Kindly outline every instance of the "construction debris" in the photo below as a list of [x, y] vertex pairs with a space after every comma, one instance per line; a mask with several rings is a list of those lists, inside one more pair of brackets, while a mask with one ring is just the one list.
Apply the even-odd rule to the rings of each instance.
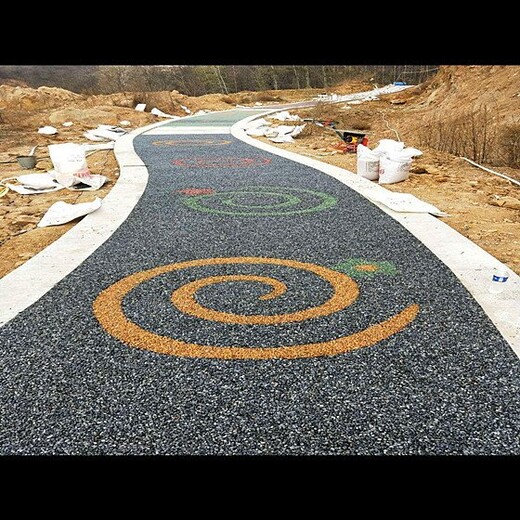
[[[56, 191], [65, 188], [56, 181], [55, 173], [47, 172], [49, 173], [37, 174], [30, 174], [7, 178], [2, 180], [1, 184], [15, 192], [22, 195], [31, 195]], [[14, 184], [10, 181], [15, 181], [20, 184]]]
[[291, 114], [287, 111], [283, 111], [275, 114], [270, 115], [266, 116], [268, 119], [274, 119], [280, 121], [302, 121], [302, 120], [299, 116], [294, 114], [294, 115]]
[[180, 119], [180, 116], [178, 116], [167, 114], [164, 112], [156, 108], [153, 108], [150, 112], [150, 113], [159, 117], [174, 119]]
[[433, 205], [423, 201], [411, 194], [405, 193], [386, 191], [379, 192], [379, 189], [366, 193], [367, 197], [374, 202], [378, 202], [397, 212], [426, 213], [441, 217], [449, 216], [447, 213], [443, 212]]
[[361, 144], [357, 145], [357, 173], [370, 180], [379, 180], [379, 184], [390, 184], [403, 181], [408, 178], [413, 157], [422, 155], [421, 151], [415, 148], [409, 147], [405, 148], [405, 144], [401, 141], [397, 141], [390, 139], [382, 139], [373, 150]]
[[108, 125], [98, 125], [97, 129], [90, 130], [82, 134], [87, 138], [93, 141], [102, 141], [107, 139], [115, 141], [128, 132], [122, 128], [116, 126]]
[[144, 103], [140, 103], [135, 106], [135, 110], [140, 112], [144, 112], [146, 107], [146, 104]]
[[102, 199], [97, 197], [93, 202], [91, 202], [76, 204], [71, 204], [61, 201], [54, 203], [46, 212], [37, 226], [40, 227], [44, 227], [64, 224], [82, 216], [86, 215], [95, 211], [101, 207]]
[[[56, 180], [62, 187], [86, 190], [98, 190], [106, 181], [106, 177], [102, 175], [95, 175], [90, 172], [87, 166], [84, 146], [70, 143], [55, 145], [49, 145], [49, 151], [50, 157], [55, 169]], [[84, 185], [80, 186], [74, 187], [77, 185]]]
[[39, 134], [48, 135], [54, 135], [58, 133], [57, 129], [51, 126], [49, 126], [39, 127], [38, 132]]

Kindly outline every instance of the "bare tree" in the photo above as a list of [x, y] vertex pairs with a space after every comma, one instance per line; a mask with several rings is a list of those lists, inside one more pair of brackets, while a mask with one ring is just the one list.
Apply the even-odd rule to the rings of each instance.
[[296, 88], [299, 89], [300, 89], [300, 84], [298, 74], [298, 72], [295, 65], [292, 66], [293, 69], [296, 81]]
[[328, 88], [328, 84], [326, 70], [325, 65], [322, 65], [322, 70], [323, 84], [324, 88]]
[[272, 72], [273, 86], [274, 90], [278, 90], [278, 83], [276, 74], [275, 69], [273, 65], [270, 65], [270, 67]]

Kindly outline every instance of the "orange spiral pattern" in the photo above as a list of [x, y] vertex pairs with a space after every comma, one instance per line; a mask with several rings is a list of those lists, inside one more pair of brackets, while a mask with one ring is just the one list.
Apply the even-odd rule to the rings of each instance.
[[241, 281], [252, 281], [268, 285], [272, 289], [259, 298], [263, 300], [274, 299], [288, 290], [285, 284], [270, 277], [250, 275], [234, 275], [206, 277], [186, 284], [172, 293], [172, 302], [181, 312], [207, 320], [246, 325], [267, 325], [287, 323], [322, 317], [341, 310], [355, 301], [360, 293], [357, 283], [345, 274], [314, 264], [284, 259], [253, 257], [232, 257], [193, 260], [162, 266], [128, 276], [110, 286], [99, 294], [93, 305], [94, 314], [105, 330], [111, 335], [129, 345], [160, 353], [178, 356], [229, 359], [260, 359], [313, 357], [338, 354], [374, 344], [395, 334], [414, 320], [419, 310], [418, 304], [412, 304], [391, 318], [350, 335], [327, 341], [289, 346], [271, 347], [252, 346], [236, 347], [220, 347], [186, 342], [153, 333], [128, 320], [122, 310], [122, 299], [138, 285], [159, 275], [187, 268], [212, 265], [241, 264], [271, 264], [310, 271], [326, 281], [333, 287], [333, 294], [329, 300], [321, 305], [297, 312], [273, 315], [244, 315], [217, 311], [200, 305], [196, 300], [196, 292], [202, 288], [214, 284]]

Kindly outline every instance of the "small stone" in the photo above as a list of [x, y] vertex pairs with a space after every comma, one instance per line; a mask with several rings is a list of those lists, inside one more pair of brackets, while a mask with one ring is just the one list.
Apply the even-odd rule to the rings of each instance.
[[14, 225], [23, 226], [30, 224], [36, 224], [41, 220], [40, 217], [38, 217], [27, 215], [24, 215], [17, 217], [13, 222]]
[[513, 209], [520, 210], [520, 200], [516, 198], [509, 196], [507, 196], [503, 198], [504, 202], [503, 206], [507, 208]]
[[48, 170], [52, 169], [52, 164], [50, 161], [44, 160], [42, 160], [37, 162], [35, 167], [36, 169], [48, 171]]

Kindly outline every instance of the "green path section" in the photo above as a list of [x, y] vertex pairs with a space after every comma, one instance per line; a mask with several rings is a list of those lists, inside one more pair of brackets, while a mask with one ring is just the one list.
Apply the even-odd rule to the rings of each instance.
[[230, 110], [230, 111], [210, 113], [172, 121], [164, 125], [164, 127], [195, 126], [211, 127], [218, 126], [230, 126], [244, 118], [255, 113], [253, 110]]

